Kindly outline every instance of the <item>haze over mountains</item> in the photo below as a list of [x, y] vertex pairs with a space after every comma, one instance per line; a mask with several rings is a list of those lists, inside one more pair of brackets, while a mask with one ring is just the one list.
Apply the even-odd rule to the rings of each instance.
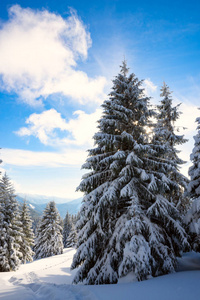
[[39, 195], [22, 194], [18, 194], [17, 197], [17, 201], [22, 204], [25, 199], [26, 201], [29, 206], [31, 213], [35, 212], [40, 216], [42, 215], [43, 211], [45, 208], [47, 203], [51, 201], [55, 201], [56, 205], [61, 217], [64, 218], [68, 210], [69, 213], [74, 215], [77, 214], [81, 206], [81, 204], [82, 198], [80, 198], [73, 200], [67, 198], [63, 198]]

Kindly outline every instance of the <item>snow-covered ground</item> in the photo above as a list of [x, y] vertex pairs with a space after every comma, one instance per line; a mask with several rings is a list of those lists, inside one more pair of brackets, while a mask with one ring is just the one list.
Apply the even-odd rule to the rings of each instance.
[[198, 300], [200, 297], [200, 254], [194, 253], [184, 254], [183, 258], [179, 260], [178, 273], [167, 275], [141, 282], [133, 282], [133, 276], [130, 275], [125, 278], [121, 279], [119, 284], [115, 285], [90, 286], [78, 285], [71, 285], [72, 280], [75, 272], [70, 270], [71, 261], [75, 252], [73, 248], [64, 249], [64, 254], [42, 259], [23, 265], [15, 272], [8, 272], [0, 273], [0, 299], [11, 300], [19, 300], [44, 299], [52, 300], [56, 299], [79, 300], [127, 300], [131, 299], [135, 300], [183, 300], [187, 299], [192, 300]]

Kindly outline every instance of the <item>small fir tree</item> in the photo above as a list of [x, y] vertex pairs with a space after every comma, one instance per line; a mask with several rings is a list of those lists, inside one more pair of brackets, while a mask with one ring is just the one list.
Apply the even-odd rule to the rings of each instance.
[[29, 210], [27, 205], [25, 201], [24, 200], [20, 214], [20, 219], [22, 226], [23, 238], [21, 243], [20, 244], [20, 251], [22, 254], [22, 259], [21, 257], [22, 263], [30, 262], [33, 261], [33, 257], [34, 253], [32, 249], [32, 248], [34, 244], [34, 235], [32, 227], [32, 221], [31, 219]]
[[22, 230], [22, 226], [19, 217], [19, 210], [17, 202], [15, 196], [15, 192], [10, 180], [6, 174], [5, 174], [0, 181], [0, 233], [1, 231], [0, 238], [0, 272], [15, 271], [19, 266], [21, 261], [22, 255], [20, 251], [20, 245], [22, 241], [23, 235]]
[[69, 236], [71, 230], [72, 224], [72, 219], [71, 215], [67, 212], [65, 218], [64, 217], [63, 233], [63, 244], [65, 249], [67, 246], [66, 242]]
[[164, 197], [166, 193], [173, 193], [180, 188], [176, 182], [172, 181], [168, 175], [175, 170], [175, 164], [163, 162], [159, 154], [162, 147], [158, 145], [150, 144], [147, 130], [151, 125], [150, 120], [154, 112], [149, 108], [149, 98], [145, 96], [141, 87], [142, 82], [133, 74], [128, 75], [128, 69], [124, 60], [120, 73], [115, 79], [110, 97], [103, 105], [103, 115], [99, 122], [99, 131], [94, 137], [96, 148], [89, 150], [89, 156], [83, 168], [91, 170], [84, 177], [78, 189], [85, 193], [77, 227], [79, 231], [77, 247], [77, 251], [73, 258], [72, 269], [79, 268], [74, 279], [74, 284], [83, 281], [87, 284], [117, 283], [119, 277], [123, 276], [132, 271], [136, 274], [138, 280], [146, 279], [148, 275], [156, 276], [174, 271], [176, 264], [176, 257], [184, 248], [189, 246], [187, 241], [186, 234], [180, 223], [179, 211]]
[[188, 140], [182, 135], [175, 134], [178, 129], [175, 127], [175, 123], [179, 118], [181, 113], [179, 109], [180, 104], [176, 106], [172, 107], [172, 100], [171, 91], [164, 81], [162, 88], [160, 96], [163, 98], [160, 103], [157, 107], [158, 112], [156, 116], [157, 122], [154, 131], [153, 143], [159, 146], [159, 152], [160, 158], [165, 160], [166, 164], [167, 163], [173, 164], [174, 168], [169, 172], [168, 177], [173, 181], [177, 182], [179, 188], [174, 193], [166, 192], [166, 196], [170, 202], [173, 202], [178, 209], [183, 212], [186, 212], [188, 205], [188, 198], [182, 195], [187, 188], [188, 180], [180, 171], [180, 166], [186, 163], [177, 155], [181, 152], [175, 148], [176, 146], [184, 144]]
[[0, 196], [0, 272], [4, 271], [8, 271], [10, 270], [8, 257], [7, 252], [7, 241], [6, 243], [7, 237], [7, 233], [5, 225], [5, 206], [3, 202], [3, 200]]
[[77, 233], [74, 223], [71, 223], [71, 228], [68, 236], [66, 240], [65, 247], [67, 248], [72, 247], [76, 247], [77, 241]]
[[194, 135], [195, 144], [194, 142], [194, 147], [191, 155], [190, 158], [192, 162], [192, 166], [189, 168], [189, 172], [190, 180], [188, 187], [188, 194], [192, 202], [192, 206], [190, 210], [188, 212], [185, 219], [187, 225], [188, 225], [191, 236], [191, 240], [192, 246], [194, 250], [200, 252], [200, 118], [199, 116], [196, 120], [197, 124], [197, 133], [195, 137]]
[[51, 256], [61, 254], [63, 253], [62, 229], [62, 228], [60, 224], [60, 216], [56, 207], [54, 201], [48, 203], [45, 210], [44, 211], [42, 219], [39, 225], [38, 230], [36, 236], [34, 251], [35, 251], [35, 259], [37, 259]]

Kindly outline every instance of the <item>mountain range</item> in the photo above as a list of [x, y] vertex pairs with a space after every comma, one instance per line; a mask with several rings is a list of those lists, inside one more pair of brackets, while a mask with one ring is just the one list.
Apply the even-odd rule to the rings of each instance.
[[55, 197], [52, 197], [36, 195], [18, 194], [16, 198], [20, 205], [21, 204], [22, 204], [25, 200], [29, 207], [32, 216], [34, 214], [39, 217], [41, 216], [48, 202], [53, 201], [55, 201], [56, 205], [61, 217], [64, 218], [67, 212], [68, 212], [73, 215], [77, 214], [81, 206], [82, 198], [79, 198], [74, 200]]

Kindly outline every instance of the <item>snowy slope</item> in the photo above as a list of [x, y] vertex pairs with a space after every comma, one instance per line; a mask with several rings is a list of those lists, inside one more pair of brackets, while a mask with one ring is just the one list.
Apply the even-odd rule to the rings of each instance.
[[116, 285], [89, 286], [79, 285], [71, 285], [72, 280], [75, 272], [70, 270], [71, 261], [75, 252], [74, 248], [64, 249], [64, 254], [43, 259], [21, 266], [19, 270], [15, 272], [10, 272], [0, 273], [0, 299], [4, 300], [29, 300], [36, 299], [51, 300], [55, 299], [80, 300], [128, 300], [130, 299], [145, 300], [151, 299], [156, 300], [184, 300], [188, 299], [193, 300], [198, 300], [200, 293], [200, 254], [193, 253], [185, 254], [183, 259], [179, 259], [178, 273], [167, 275], [141, 282], [132, 282], [133, 277], [129, 275], [118, 284]]

